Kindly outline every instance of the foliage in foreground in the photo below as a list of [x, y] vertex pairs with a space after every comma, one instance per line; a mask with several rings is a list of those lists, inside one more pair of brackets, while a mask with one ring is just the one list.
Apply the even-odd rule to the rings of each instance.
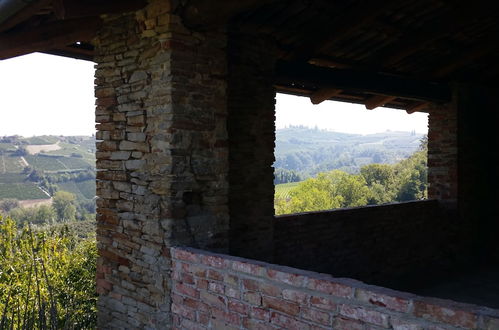
[[8, 218], [0, 218], [0, 329], [87, 329], [95, 327], [96, 317], [96, 305], [95, 276], [97, 251], [94, 239], [81, 240], [76, 237], [65, 228], [49, 231], [34, 230], [29, 227], [18, 230], [14, 221]]
[[275, 211], [276, 215], [325, 210], [370, 205], [378, 205], [393, 202], [398, 202], [423, 199], [427, 197], [427, 154], [426, 141], [424, 140], [419, 151], [415, 152], [412, 156], [393, 165], [385, 164], [372, 164], [363, 166], [358, 175], [351, 174], [338, 170], [320, 173], [316, 177], [300, 182], [296, 187], [289, 191], [287, 197], [283, 198], [276, 194], [275, 203]]

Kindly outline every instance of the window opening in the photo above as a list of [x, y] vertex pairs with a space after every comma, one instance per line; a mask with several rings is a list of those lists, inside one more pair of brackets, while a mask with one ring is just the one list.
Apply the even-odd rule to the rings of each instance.
[[425, 199], [427, 195], [427, 140], [428, 114], [418, 112], [411, 114], [396, 109], [378, 108], [373, 111], [366, 110], [365, 106], [342, 102], [326, 101], [318, 105], [313, 105], [308, 98], [282, 94], [277, 94], [276, 111], [276, 140], [274, 169], [275, 173], [275, 211], [277, 215], [355, 207]]

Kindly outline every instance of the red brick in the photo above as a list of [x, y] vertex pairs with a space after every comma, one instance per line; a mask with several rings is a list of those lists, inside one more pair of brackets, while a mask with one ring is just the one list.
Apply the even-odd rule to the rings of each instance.
[[180, 259], [178, 260], [186, 261], [194, 263], [197, 263], [198, 261], [198, 256], [195, 254], [191, 252], [187, 251], [177, 248], [173, 248], [171, 249], [173, 252], [173, 258]]
[[232, 288], [228, 286], [225, 287], [225, 292], [224, 292], [226, 296], [233, 298], [235, 298], [239, 299], [241, 295], [239, 291], [239, 290]]
[[221, 257], [217, 256], [205, 255], [201, 255], [200, 258], [201, 263], [215, 268], [226, 268], [227, 264], [226, 266], [227, 262]]
[[280, 311], [289, 315], [298, 315], [299, 311], [299, 305], [295, 303], [290, 302], [280, 299], [273, 298], [269, 297], [263, 297], [262, 299], [263, 307], [268, 308], [270, 308], [277, 311]]
[[310, 304], [312, 307], [316, 307], [322, 309], [333, 311], [336, 311], [338, 305], [330, 299], [322, 297], [312, 296], [310, 299]]
[[202, 291], [200, 295], [202, 301], [210, 306], [214, 306], [220, 308], [224, 308], [227, 304], [226, 298], [222, 296], [216, 295], [203, 291]]
[[267, 309], [255, 307], [252, 307], [250, 312], [250, 316], [259, 320], [269, 321], [270, 317], [270, 311]]
[[249, 306], [239, 301], [233, 299], [229, 299], [228, 303], [228, 307], [229, 311], [232, 311], [240, 314], [247, 315], [249, 312]]
[[172, 313], [179, 315], [183, 318], [186, 318], [190, 320], [195, 320], [195, 310], [193, 310], [182, 305], [178, 305], [174, 303], [173, 303], [171, 309], [172, 307]]
[[363, 307], [356, 307], [348, 305], [341, 305], [339, 312], [340, 314], [349, 318], [359, 320], [368, 323], [384, 327], [388, 327], [389, 316], [385, 314], [375, 311], [367, 309]]
[[201, 312], [198, 311], [196, 321], [197, 319], [197, 322], [204, 325], [208, 325], [210, 320], [210, 318], [209, 314]]
[[461, 310], [457, 310], [450, 307], [446, 307], [440, 306], [433, 304], [427, 303], [423, 301], [418, 301], [414, 303], [414, 316], [420, 317], [431, 320], [446, 323], [451, 325], [458, 326], [466, 328], [477, 328], [477, 316], [473, 313]]
[[284, 272], [271, 269], [267, 269], [267, 277], [272, 280], [299, 287], [303, 285], [305, 277], [301, 275]]
[[201, 279], [196, 279], [196, 287], [203, 290], [207, 290], [208, 288], [208, 286], [209, 282], [207, 280]]
[[279, 287], [273, 284], [264, 282], [260, 282], [259, 285], [260, 291], [264, 294], [270, 296], [277, 297], [281, 297], [282, 295], [282, 289]]
[[306, 304], [308, 300], [309, 296], [308, 294], [301, 291], [294, 290], [288, 289], [286, 289], [282, 291], [282, 295], [285, 300], [289, 300], [301, 304]]
[[425, 329], [421, 326], [412, 322], [395, 318], [393, 315], [390, 320], [392, 328], [395, 330], [422, 330]]
[[358, 289], [356, 293], [356, 298], [361, 301], [362, 301], [378, 306], [384, 307], [401, 312], [408, 312], [409, 305], [410, 301], [407, 299], [386, 295], [387, 294], [376, 293], [361, 289]]
[[303, 322], [301, 322], [293, 318], [275, 312], [271, 312], [271, 323], [278, 326], [288, 330], [294, 330], [292, 329], [301, 330], [309, 330], [310, 326], [307, 324]]
[[352, 296], [354, 290], [349, 286], [338, 283], [332, 282], [328, 280], [316, 279], [309, 279], [309, 282], [307, 286], [309, 289], [318, 291], [340, 297], [348, 298]]
[[186, 297], [183, 300], [183, 304], [188, 307], [198, 311], [207, 312], [209, 311], [209, 306], [203, 302], [202, 301]]
[[208, 290], [212, 292], [220, 294], [224, 294], [225, 290], [224, 289], [224, 285], [219, 283], [213, 282], [209, 282], [208, 286]]
[[251, 291], [258, 291], [260, 286], [260, 282], [250, 279], [244, 279], [242, 280], [243, 288], [244, 290]]
[[263, 275], [265, 268], [261, 266], [253, 264], [247, 262], [237, 261], [232, 261], [232, 265], [231, 266], [232, 270], [252, 275], [258, 276]]
[[274, 327], [269, 324], [262, 323], [248, 318], [244, 318], [243, 321], [243, 326], [245, 329], [256, 330], [275, 330], [275, 327]]
[[194, 277], [192, 275], [184, 273], [181, 273], [180, 276], [180, 281], [187, 284], [191, 284], [191, 285], [195, 283], [194, 281]]
[[219, 320], [221, 320], [233, 325], [240, 325], [241, 323], [241, 316], [236, 313], [231, 312], [227, 312], [223, 310], [216, 308], [212, 308], [211, 312], [212, 316], [212, 318]]
[[325, 325], [330, 325], [331, 323], [331, 318], [330, 314], [327, 313], [316, 309], [303, 307], [301, 309], [301, 317], [305, 319], [311, 320], [311, 321]]
[[260, 293], [251, 291], [243, 294], [243, 300], [255, 306], [261, 306], [262, 304], [262, 298]]
[[103, 289], [109, 291], [111, 291], [113, 287], [113, 284], [108, 281], [104, 279], [98, 279], [97, 278], [96, 283], [97, 288]]
[[186, 330], [205, 330], [205, 327], [201, 325], [195, 323], [187, 319], [181, 319], [181, 324], [179, 328], [179, 329]]
[[225, 274], [224, 277], [224, 282], [231, 285], [236, 286], [238, 286], [239, 282], [239, 278], [237, 276], [229, 274]]
[[222, 273], [214, 270], [210, 269], [207, 274], [207, 278], [219, 281], [223, 281], [224, 277]]
[[349, 319], [340, 317], [336, 318], [335, 318], [333, 325], [334, 330], [364, 330], [364, 326], [363, 322], [356, 320]]
[[175, 283], [174, 287], [174, 291], [181, 294], [195, 298], [199, 298], [199, 291], [195, 288], [185, 285], [181, 283]]
[[197, 277], [205, 278], [207, 270], [204, 268], [197, 265], [182, 263], [182, 270], [191, 274]]

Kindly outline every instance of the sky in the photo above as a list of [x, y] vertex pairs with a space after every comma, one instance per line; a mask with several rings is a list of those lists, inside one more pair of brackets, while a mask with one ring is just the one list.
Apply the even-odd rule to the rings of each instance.
[[[90, 135], [95, 133], [94, 110], [94, 63], [57, 56], [35, 53], [6, 60], [0, 61], [0, 136], [17, 134], [22, 136], [47, 135]], [[402, 110], [379, 108], [367, 111], [363, 105], [340, 102], [326, 101], [318, 105], [313, 105], [308, 98], [281, 94], [276, 95], [276, 128], [282, 128], [292, 125], [302, 125], [340, 132], [364, 134], [383, 132], [388, 130], [395, 131], [415, 131], [419, 133], [427, 133], [427, 115], [423, 113], [408, 114]]]

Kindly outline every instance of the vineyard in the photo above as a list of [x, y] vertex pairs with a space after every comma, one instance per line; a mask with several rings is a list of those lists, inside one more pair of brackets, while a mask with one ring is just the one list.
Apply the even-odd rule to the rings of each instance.
[[292, 189], [293, 190], [299, 183], [297, 182], [291, 182], [293, 183], [288, 183], [275, 185], [275, 197], [278, 198], [283, 199], [287, 199], [290, 197], [289, 195]]
[[38, 199], [45, 199], [49, 198], [36, 184], [32, 183], [0, 183], [0, 199], [8, 199], [13, 198], [21, 200]]

